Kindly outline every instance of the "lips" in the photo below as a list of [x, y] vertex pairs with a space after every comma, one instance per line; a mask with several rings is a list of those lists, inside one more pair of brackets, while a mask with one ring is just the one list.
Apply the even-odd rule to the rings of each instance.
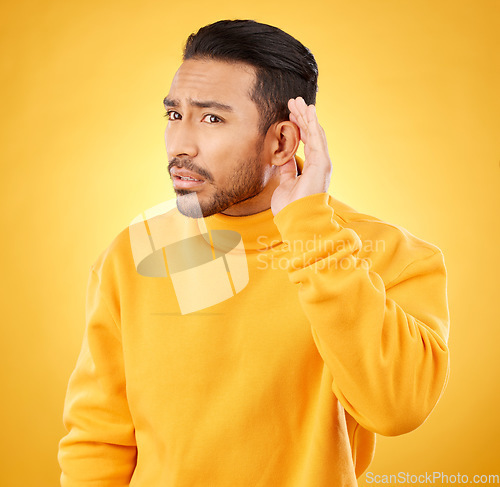
[[177, 179], [186, 180], [204, 181], [204, 179], [198, 174], [194, 172], [181, 168], [173, 167], [170, 172], [172, 177]]
[[205, 181], [200, 175], [194, 172], [181, 168], [173, 167], [170, 172], [173, 181], [174, 189], [187, 189], [202, 185]]

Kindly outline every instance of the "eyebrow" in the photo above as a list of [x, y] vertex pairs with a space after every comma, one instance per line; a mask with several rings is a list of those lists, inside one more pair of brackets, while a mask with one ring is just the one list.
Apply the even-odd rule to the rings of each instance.
[[[233, 107], [219, 102], [208, 100], [210, 101], [204, 101], [188, 99], [189, 104], [196, 107], [201, 108], [214, 108], [220, 110], [230, 112], [234, 112]], [[170, 107], [177, 108], [180, 104], [179, 100], [170, 98], [168, 96], [164, 98], [163, 103], [165, 107]]]

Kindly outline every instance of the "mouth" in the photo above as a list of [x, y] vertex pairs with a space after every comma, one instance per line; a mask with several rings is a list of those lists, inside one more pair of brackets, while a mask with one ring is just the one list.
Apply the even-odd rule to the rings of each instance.
[[187, 170], [183, 168], [173, 167], [170, 174], [173, 182], [174, 189], [188, 189], [197, 187], [203, 185], [205, 181], [201, 176], [196, 173]]
[[173, 175], [172, 178], [174, 189], [187, 189], [196, 187], [200, 186], [205, 183], [205, 181], [196, 179], [195, 178]]

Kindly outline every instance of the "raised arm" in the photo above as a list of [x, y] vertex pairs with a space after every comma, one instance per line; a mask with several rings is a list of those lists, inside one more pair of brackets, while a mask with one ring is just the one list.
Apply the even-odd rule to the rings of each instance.
[[[397, 237], [398, 257], [392, 266], [398, 269], [386, 283], [378, 271], [384, 264], [373, 265], [370, 261], [361, 258], [362, 240], [354, 230], [343, 226], [334, 217], [334, 209], [329, 205], [324, 180], [332, 172], [324, 132], [318, 122], [313, 106], [306, 107], [302, 99], [289, 101], [290, 120], [299, 125], [306, 155], [302, 174], [297, 177], [293, 163], [282, 169], [282, 182], [273, 196], [275, 221], [284, 241], [290, 244], [291, 250], [288, 270], [290, 280], [298, 285], [298, 298], [309, 321], [317, 348], [333, 377], [332, 389], [344, 408], [366, 429], [385, 435], [396, 435], [410, 431], [422, 423], [436, 404], [446, 384], [449, 371], [449, 354], [447, 344], [449, 329], [446, 270], [442, 253], [437, 247], [421, 242], [416, 246], [414, 240], [401, 234]], [[393, 256], [383, 256], [383, 260], [391, 260]]]

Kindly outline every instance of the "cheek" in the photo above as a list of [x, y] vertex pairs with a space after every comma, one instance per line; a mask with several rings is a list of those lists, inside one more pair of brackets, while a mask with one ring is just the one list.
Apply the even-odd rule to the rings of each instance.
[[204, 164], [214, 177], [214, 184], [222, 186], [230, 182], [234, 175], [242, 170], [241, 165], [249, 159], [257, 157], [256, 150], [261, 150], [258, 146], [258, 136], [252, 133], [248, 127], [240, 126], [230, 130], [216, 130], [203, 134], [199, 140], [200, 160]]
[[241, 160], [245, 158], [249, 152], [249, 146], [248, 141], [241, 137], [241, 135], [231, 133], [224, 136], [212, 137], [208, 137], [203, 143], [202, 147], [203, 155], [203, 159], [215, 176], [223, 176], [235, 170]]

